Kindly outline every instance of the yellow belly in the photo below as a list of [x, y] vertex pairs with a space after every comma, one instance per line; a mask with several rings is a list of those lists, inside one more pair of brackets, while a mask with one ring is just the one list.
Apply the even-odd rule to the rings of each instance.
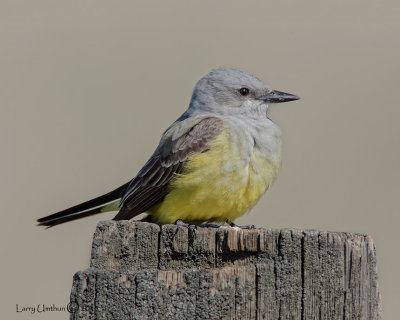
[[280, 165], [280, 160], [274, 161], [254, 151], [249, 162], [245, 163], [240, 155], [240, 148], [231, 145], [225, 130], [210, 144], [210, 149], [206, 152], [192, 156], [187, 163], [182, 174], [177, 175], [171, 183], [171, 190], [161, 203], [151, 208], [148, 213], [153, 215], [156, 221], [161, 224], [172, 223], [179, 219], [187, 222], [198, 223], [208, 221], [232, 221], [250, 210], [273, 182], [276, 178]]

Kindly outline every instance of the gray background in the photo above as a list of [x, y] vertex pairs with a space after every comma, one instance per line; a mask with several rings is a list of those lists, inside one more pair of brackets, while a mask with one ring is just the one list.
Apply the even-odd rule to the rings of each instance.
[[66, 312], [38, 314], [16, 313], [16, 306], [34, 306], [41, 304], [65, 306], [68, 300], [74, 272], [88, 267], [91, 241], [97, 221], [111, 218], [113, 214], [100, 215], [47, 230], [35, 226], [35, 219], [109, 191], [132, 178], [152, 153], [161, 134], [186, 108], [196, 81], [213, 68], [222, 66], [239, 68], [254, 74], [275, 88], [299, 95], [301, 101], [273, 106], [270, 117], [282, 127], [284, 135], [284, 159], [279, 178], [250, 214], [238, 219], [238, 223], [277, 228], [286, 227], [367, 233], [373, 236], [378, 250], [378, 264], [385, 319], [397, 319], [400, 294], [399, 271], [400, 267], [398, 227], [399, 221], [400, 169], [399, 85], [400, 81], [400, 5], [395, 1], [338, 1], [327, 3], [316, 1], [289, 2], [217, 1], [171, 1], [163, 2], [113, 1], [41, 1], [0, 1], [0, 96], [1, 182], [2, 219], [0, 236], [1, 250], [1, 317], [12, 319], [66, 319]]

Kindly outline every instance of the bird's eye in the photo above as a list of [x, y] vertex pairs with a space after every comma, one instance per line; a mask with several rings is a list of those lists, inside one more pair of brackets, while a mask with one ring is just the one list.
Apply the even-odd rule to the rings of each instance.
[[250, 90], [248, 88], [244, 87], [239, 89], [239, 93], [243, 96], [247, 96], [249, 94]]

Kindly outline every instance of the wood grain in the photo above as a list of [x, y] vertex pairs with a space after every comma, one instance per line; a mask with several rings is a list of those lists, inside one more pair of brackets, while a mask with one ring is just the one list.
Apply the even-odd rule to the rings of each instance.
[[380, 294], [378, 288], [375, 247], [371, 238], [367, 235], [290, 229], [275, 230], [269, 229], [202, 228], [193, 229], [171, 225], [158, 226], [154, 224], [132, 221], [107, 221], [99, 223], [94, 236], [90, 268], [75, 274], [70, 301], [79, 304], [79, 311], [71, 314], [71, 319], [339, 319], [382, 319]]

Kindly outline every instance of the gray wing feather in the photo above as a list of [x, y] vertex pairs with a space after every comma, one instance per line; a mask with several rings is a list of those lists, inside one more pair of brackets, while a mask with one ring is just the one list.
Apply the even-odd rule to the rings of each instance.
[[203, 119], [197, 123], [178, 138], [174, 140], [168, 136], [168, 129], [165, 133], [161, 143], [152, 156], [131, 182], [121, 200], [121, 210], [114, 218], [114, 220], [124, 220], [130, 219], [139, 214], [148, 210], [153, 206], [161, 201], [169, 192], [169, 184], [174, 176], [182, 172], [185, 163], [190, 155], [207, 151], [209, 147], [209, 142], [221, 133], [223, 129], [223, 120], [213, 117], [209, 117]]

